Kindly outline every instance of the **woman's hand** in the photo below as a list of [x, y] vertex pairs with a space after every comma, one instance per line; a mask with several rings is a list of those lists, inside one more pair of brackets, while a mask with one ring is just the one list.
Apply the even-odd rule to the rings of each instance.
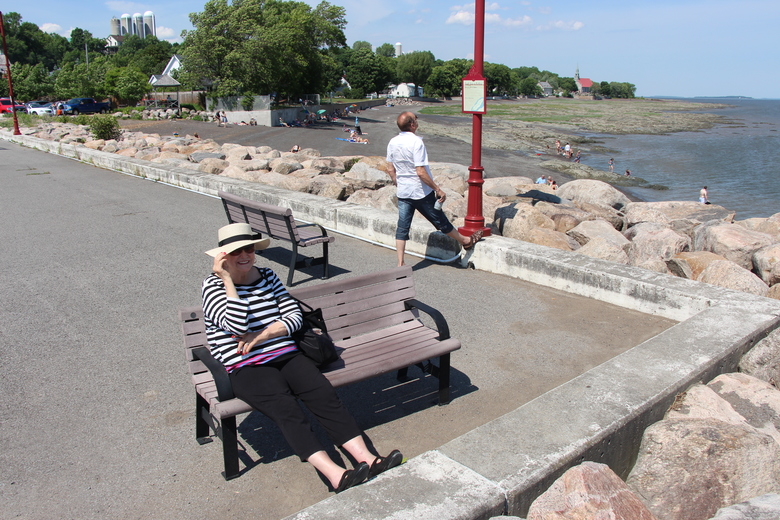
[[250, 332], [246, 334], [238, 339], [237, 353], [240, 355], [244, 355], [251, 351], [254, 347], [256, 345], [261, 342], [259, 338], [262, 333], [262, 331], [258, 332]]
[[275, 321], [267, 327], [260, 331], [250, 332], [238, 338], [237, 354], [245, 355], [257, 346], [271, 339], [287, 335], [287, 329], [281, 321]]
[[214, 258], [213, 267], [212, 266], [213, 271], [218, 277], [224, 281], [227, 278], [231, 278], [230, 272], [226, 269], [227, 257], [227, 253], [220, 253]]

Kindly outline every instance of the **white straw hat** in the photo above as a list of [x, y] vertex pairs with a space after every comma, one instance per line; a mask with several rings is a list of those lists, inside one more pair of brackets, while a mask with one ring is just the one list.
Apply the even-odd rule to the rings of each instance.
[[235, 223], [221, 227], [218, 232], [219, 247], [205, 252], [207, 255], [215, 257], [221, 253], [229, 253], [237, 250], [249, 245], [255, 244], [255, 250], [262, 250], [268, 247], [270, 243], [270, 238], [259, 238], [259, 234], [254, 233], [250, 225], [245, 223]]

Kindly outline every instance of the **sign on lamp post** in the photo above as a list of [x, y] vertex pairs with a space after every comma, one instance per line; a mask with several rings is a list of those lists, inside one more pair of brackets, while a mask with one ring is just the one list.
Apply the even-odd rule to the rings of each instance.
[[484, 24], [485, 0], [477, 0], [475, 6], [475, 40], [474, 63], [467, 76], [462, 79], [462, 112], [472, 114], [472, 163], [469, 169], [467, 208], [467, 214], [465, 218], [465, 225], [458, 230], [463, 236], [469, 236], [481, 229], [484, 236], [488, 236], [492, 233], [485, 225], [482, 202], [483, 170], [481, 163], [482, 135], [482, 117], [486, 112], [486, 80], [484, 76]]

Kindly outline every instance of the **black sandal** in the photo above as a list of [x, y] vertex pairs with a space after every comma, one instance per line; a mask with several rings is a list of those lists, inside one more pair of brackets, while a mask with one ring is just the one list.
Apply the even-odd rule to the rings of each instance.
[[399, 450], [393, 450], [387, 457], [377, 457], [370, 467], [368, 478], [372, 478], [388, 470], [398, 466], [403, 462], [403, 456]]
[[368, 465], [364, 462], [362, 462], [353, 469], [345, 471], [336, 489], [334, 490], [337, 494], [342, 492], [365, 481], [367, 478], [370, 470]]

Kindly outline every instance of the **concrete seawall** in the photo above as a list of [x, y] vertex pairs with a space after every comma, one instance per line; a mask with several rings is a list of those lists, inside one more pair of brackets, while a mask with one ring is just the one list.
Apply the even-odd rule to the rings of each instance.
[[[734, 369], [743, 353], [780, 324], [780, 302], [500, 237], [490, 237], [458, 260], [477, 269], [505, 275], [678, 321], [677, 325], [509, 413], [416, 458], [397, 469], [344, 494], [331, 497], [288, 518], [301, 519], [378, 519], [423, 517], [442, 519], [484, 519], [503, 514], [524, 515], [530, 503], [569, 467], [586, 459], [606, 463], [624, 478], [632, 468], [644, 427], [660, 419], [677, 394], [692, 384]], [[12, 136], [3, 130], [0, 136], [10, 141], [98, 166], [212, 195], [221, 190], [292, 209], [297, 218], [318, 223], [337, 232], [358, 236], [392, 248], [397, 214], [320, 197], [127, 158], [86, 148], [22, 136]], [[426, 256], [444, 259], [459, 257], [453, 243], [419, 218], [414, 224], [408, 250]]]

